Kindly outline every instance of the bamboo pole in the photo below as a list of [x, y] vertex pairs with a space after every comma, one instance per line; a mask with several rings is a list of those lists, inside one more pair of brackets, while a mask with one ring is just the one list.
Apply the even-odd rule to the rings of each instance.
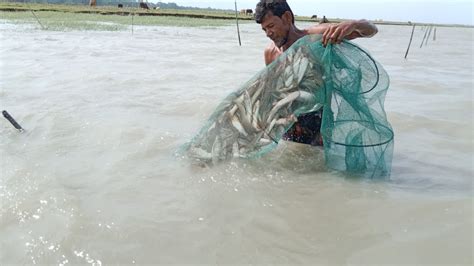
[[416, 24], [414, 24], [412, 30], [410, 39], [407, 50], [406, 51], [405, 56], [404, 58], [406, 59], [411, 45], [414, 32]]
[[41, 22], [39, 18], [37, 17], [35, 13], [31, 7], [28, 2], [26, 3], [32, 14], [40, 25], [43, 31], [44, 30], [47, 28], [41, 23]]
[[[132, 17], [132, 26], [131, 30], [132, 32], [132, 36], [134, 33], [134, 20], [135, 12], [136, 12], [134, 9], [132, 13], [131, 11]], [[138, 4], [137, 8], [139, 9], [140, 7], [140, 3], [141, 2], [137, 1], [137, 6]], [[132, 7], [133, 9], [133, 4]]]
[[433, 31], [433, 26], [431, 26], [429, 30], [429, 32], [425, 42], [425, 46], [426, 46], [431, 35], [432, 29]]
[[239, 42], [239, 46], [241, 46], [240, 32], [239, 28], [238, 19], [237, 7], [237, 3], [236, 0], [235, 1], [235, 8], [236, 22], [238, 37]]
[[39, 19], [36, 15], [32, 9], [31, 8], [31, 12], [37, 21], [40, 25], [43, 30], [45, 30], [45, 28], [42, 23], [41, 23]]
[[17, 122], [6, 110], [5, 111], [4, 109], [2, 113], [5, 118], [20, 132], [24, 132], [25, 131]]
[[420, 45], [420, 48], [422, 48], [424, 42], [427, 35], [428, 31], [429, 28], [427, 27], [422, 41]]
[[437, 28], [435, 27], [434, 31], [433, 40], [434, 41], [436, 41], [436, 32]]

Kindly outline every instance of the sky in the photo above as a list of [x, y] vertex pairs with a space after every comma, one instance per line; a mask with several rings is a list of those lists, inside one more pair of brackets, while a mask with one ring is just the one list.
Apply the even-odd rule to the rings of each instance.
[[[324, 15], [329, 18], [359, 19], [363, 18], [372, 20], [381, 19], [388, 21], [406, 21], [432, 23], [461, 24], [474, 25], [473, 13], [474, 1], [470, 0], [364, 0], [287, 0], [294, 13], [297, 15], [311, 16], [315, 14], [319, 17]], [[173, 2], [181, 6], [207, 7], [223, 9], [234, 9], [234, 0], [159, 0], [162, 2]], [[238, 9], [249, 8], [254, 9], [258, 0], [237, 0]]]

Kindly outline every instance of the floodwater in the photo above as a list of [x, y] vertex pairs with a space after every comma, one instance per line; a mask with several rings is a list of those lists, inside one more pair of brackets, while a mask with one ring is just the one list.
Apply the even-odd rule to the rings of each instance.
[[79, 31], [57, 32], [39, 30], [37, 26], [7, 24], [0, 25], [0, 106], [11, 114], [27, 131], [19, 134], [3, 117], [0, 123], [0, 264], [165, 264], [256, 264], [361, 265], [406, 264], [471, 265], [473, 261], [473, 53], [473, 29], [437, 28], [436, 41], [430, 40], [426, 46], [419, 48], [424, 32], [417, 27], [407, 61], [404, 57], [412, 27], [381, 26], [375, 38], [356, 40], [384, 65], [391, 78], [391, 87], [386, 98], [386, 111], [396, 133], [391, 180], [385, 181], [355, 180], [326, 169], [321, 149], [283, 142], [274, 152], [258, 160], [235, 160], [210, 169], [195, 167], [174, 152], [194, 135], [221, 100], [263, 68], [263, 49], [269, 43], [257, 24], [241, 24], [242, 47], [238, 46], [235, 27], [199, 28], [135, 27], [134, 31], [109, 32]]

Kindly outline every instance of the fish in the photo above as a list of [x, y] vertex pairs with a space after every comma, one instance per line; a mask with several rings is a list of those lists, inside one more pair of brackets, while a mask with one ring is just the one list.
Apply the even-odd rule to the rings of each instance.
[[323, 83], [321, 74], [312, 69], [318, 67], [317, 62], [313, 62], [313, 58], [308, 57], [306, 51], [302, 49], [295, 51], [290, 49], [285, 57], [277, 59], [272, 70], [267, 69], [254, 79], [245, 84], [244, 88], [231, 94], [224, 100], [225, 104], [220, 105], [208, 124], [207, 130], [202, 130], [190, 146], [188, 152], [189, 156], [215, 165], [221, 161], [233, 158], [244, 158], [276, 143], [287, 128], [297, 121], [295, 111], [299, 108], [304, 107], [309, 110], [316, 104], [315, 88], [320, 88]]

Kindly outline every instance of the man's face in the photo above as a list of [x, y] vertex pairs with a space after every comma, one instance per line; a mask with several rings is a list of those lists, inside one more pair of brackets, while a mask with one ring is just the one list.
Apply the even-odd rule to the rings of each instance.
[[262, 29], [270, 39], [274, 42], [277, 47], [281, 47], [287, 42], [288, 38], [289, 31], [291, 23], [288, 22], [287, 16], [283, 15], [282, 18], [275, 16], [270, 10], [264, 17], [261, 24]]

